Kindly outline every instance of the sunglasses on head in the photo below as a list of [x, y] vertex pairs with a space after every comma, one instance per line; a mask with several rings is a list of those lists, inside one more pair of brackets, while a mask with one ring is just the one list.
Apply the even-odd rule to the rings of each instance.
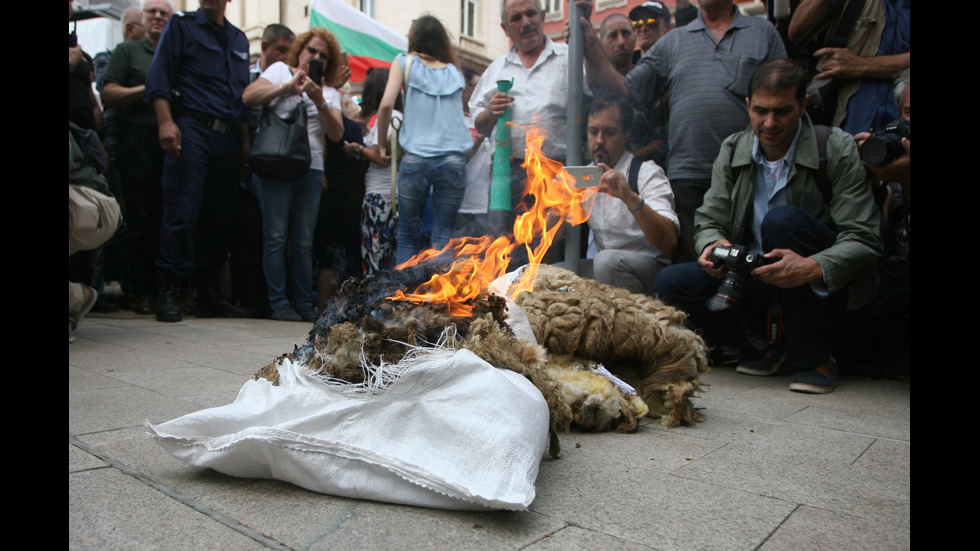
[[311, 55], [320, 59], [324, 61], [328, 61], [330, 57], [329, 53], [322, 52], [310, 46], [307, 46], [306, 49]]
[[654, 26], [652, 25], [656, 25], [658, 20], [655, 18], [649, 18], [645, 19], [633, 20], [632, 24], [634, 28], [638, 28], [644, 25], [644, 24]]

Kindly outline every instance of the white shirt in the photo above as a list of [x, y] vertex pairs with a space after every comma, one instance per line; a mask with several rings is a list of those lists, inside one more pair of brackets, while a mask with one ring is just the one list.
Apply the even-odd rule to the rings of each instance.
[[[551, 159], [565, 159], [566, 153], [568, 82], [568, 48], [566, 44], [558, 44], [545, 37], [545, 46], [531, 69], [525, 68], [513, 46], [505, 56], [497, 59], [487, 68], [473, 93], [469, 104], [470, 114], [474, 120], [489, 107], [490, 98], [497, 92], [497, 81], [514, 79], [514, 83], [508, 94], [515, 99], [510, 108], [510, 119], [514, 124], [541, 128], [547, 133], [542, 152]], [[525, 131], [521, 128], [511, 128], [512, 155], [516, 159], [524, 159]], [[584, 94], [590, 94], [583, 77]]]
[[[288, 117], [298, 102], [302, 101], [306, 106], [307, 118], [307, 125], [311, 154], [311, 169], [323, 170], [323, 154], [325, 147], [325, 132], [319, 118], [319, 113], [315, 104], [304, 92], [301, 96], [292, 93], [275, 98], [269, 104], [275, 113], [282, 118]], [[259, 76], [275, 85], [292, 80], [292, 73], [288, 65], [282, 62], [275, 62]], [[340, 94], [336, 89], [324, 86], [322, 90], [322, 94], [327, 104], [327, 108], [340, 109]]]
[[[459, 213], [470, 214], [479, 214], [486, 213], [489, 207], [492, 164], [491, 156], [493, 148], [493, 144], [490, 139], [485, 137], [467, 162], [467, 185], [462, 202], [459, 209]], [[464, 120], [473, 137], [478, 136], [472, 119], [469, 115], [464, 115]]]
[[[391, 192], [391, 168], [382, 166], [371, 162], [365, 175], [365, 194], [378, 194], [390, 196]], [[376, 123], [364, 138], [364, 147], [377, 151], [379, 148], [379, 132]], [[389, 140], [394, 137], [393, 128], [396, 124], [402, 120], [403, 116], [401, 112], [393, 109], [389, 125], [388, 136]]]
[[[605, 193], [598, 193], [595, 199], [588, 223], [594, 234], [598, 250], [611, 249], [630, 251], [648, 255], [655, 258], [667, 255], [648, 240], [624, 201]], [[652, 161], [646, 161], [641, 166], [638, 176], [638, 192], [648, 206], [661, 215], [672, 221], [679, 232], [679, 222], [674, 209], [674, 196], [668, 180], [662, 168]], [[613, 168], [628, 178], [628, 174], [630, 163], [634, 156], [627, 150]]]

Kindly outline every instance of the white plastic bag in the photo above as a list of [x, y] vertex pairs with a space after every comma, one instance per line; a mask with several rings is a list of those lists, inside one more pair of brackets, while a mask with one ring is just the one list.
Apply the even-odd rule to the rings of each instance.
[[304, 366], [285, 359], [279, 366], [280, 383], [277, 387], [263, 379], [246, 382], [233, 404], [197, 412], [148, 428], [166, 450], [192, 465], [206, 467], [234, 476], [280, 479], [320, 493], [445, 509], [525, 509], [534, 500], [534, 483], [548, 437], [549, 411], [542, 395], [526, 378], [512, 371], [497, 369], [467, 350], [426, 349], [394, 366], [399, 377], [380, 392], [344, 383], [328, 383]]

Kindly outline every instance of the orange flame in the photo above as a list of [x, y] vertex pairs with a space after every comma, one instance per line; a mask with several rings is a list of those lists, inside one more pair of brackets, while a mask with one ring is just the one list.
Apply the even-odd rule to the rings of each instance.
[[528, 210], [517, 217], [514, 223], [512, 236], [471, 238], [454, 238], [440, 250], [430, 249], [422, 252], [396, 267], [400, 269], [438, 257], [455, 259], [448, 271], [441, 274], [435, 274], [411, 293], [398, 291], [388, 300], [402, 300], [414, 302], [446, 303], [449, 315], [468, 316], [472, 314], [472, 307], [468, 302], [485, 292], [491, 282], [507, 272], [510, 261], [510, 253], [520, 244], [527, 248], [529, 263], [520, 280], [513, 285], [508, 294], [512, 299], [523, 291], [532, 291], [539, 264], [565, 221], [577, 226], [589, 218], [596, 188], [579, 189], [574, 187], [574, 178], [567, 173], [561, 163], [547, 158], [540, 150], [545, 136], [535, 127], [526, 132], [526, 157], [523, 166], [528, 176], [524, 190], [525, 195], [533, 195], [533, 201]]

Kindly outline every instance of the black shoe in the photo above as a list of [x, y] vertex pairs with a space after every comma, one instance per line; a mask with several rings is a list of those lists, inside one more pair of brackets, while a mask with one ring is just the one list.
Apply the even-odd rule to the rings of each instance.
[[142, 315], [150, 315], [156, 312], [154, 301], [150, 296], [143, 295], [135, 299], [131, 309], [137, 314]]
[[175, 277], [161, 274], [158, 280], [158, 292], [155, 307], [156, 321], [173, 323], [182, 321], [182, 316], [180, 302], [180, 288]]
[[215, 317], [224, 318], [241, 318], [254, 317], [254, 313], [248, 310], [240, 308], [232, 304], [215, 290], [203, 290], [199, 289], [197, 297], [197, 306], [195, 311], [195, 315], [200, 318], [211, 318]]
[[738, 364], [742, 359], [742, 353], [740, 349], [734, 347], [722, 345], [711, 350], [710, 355], [710, 359], [713, 366], [729, 366]]

